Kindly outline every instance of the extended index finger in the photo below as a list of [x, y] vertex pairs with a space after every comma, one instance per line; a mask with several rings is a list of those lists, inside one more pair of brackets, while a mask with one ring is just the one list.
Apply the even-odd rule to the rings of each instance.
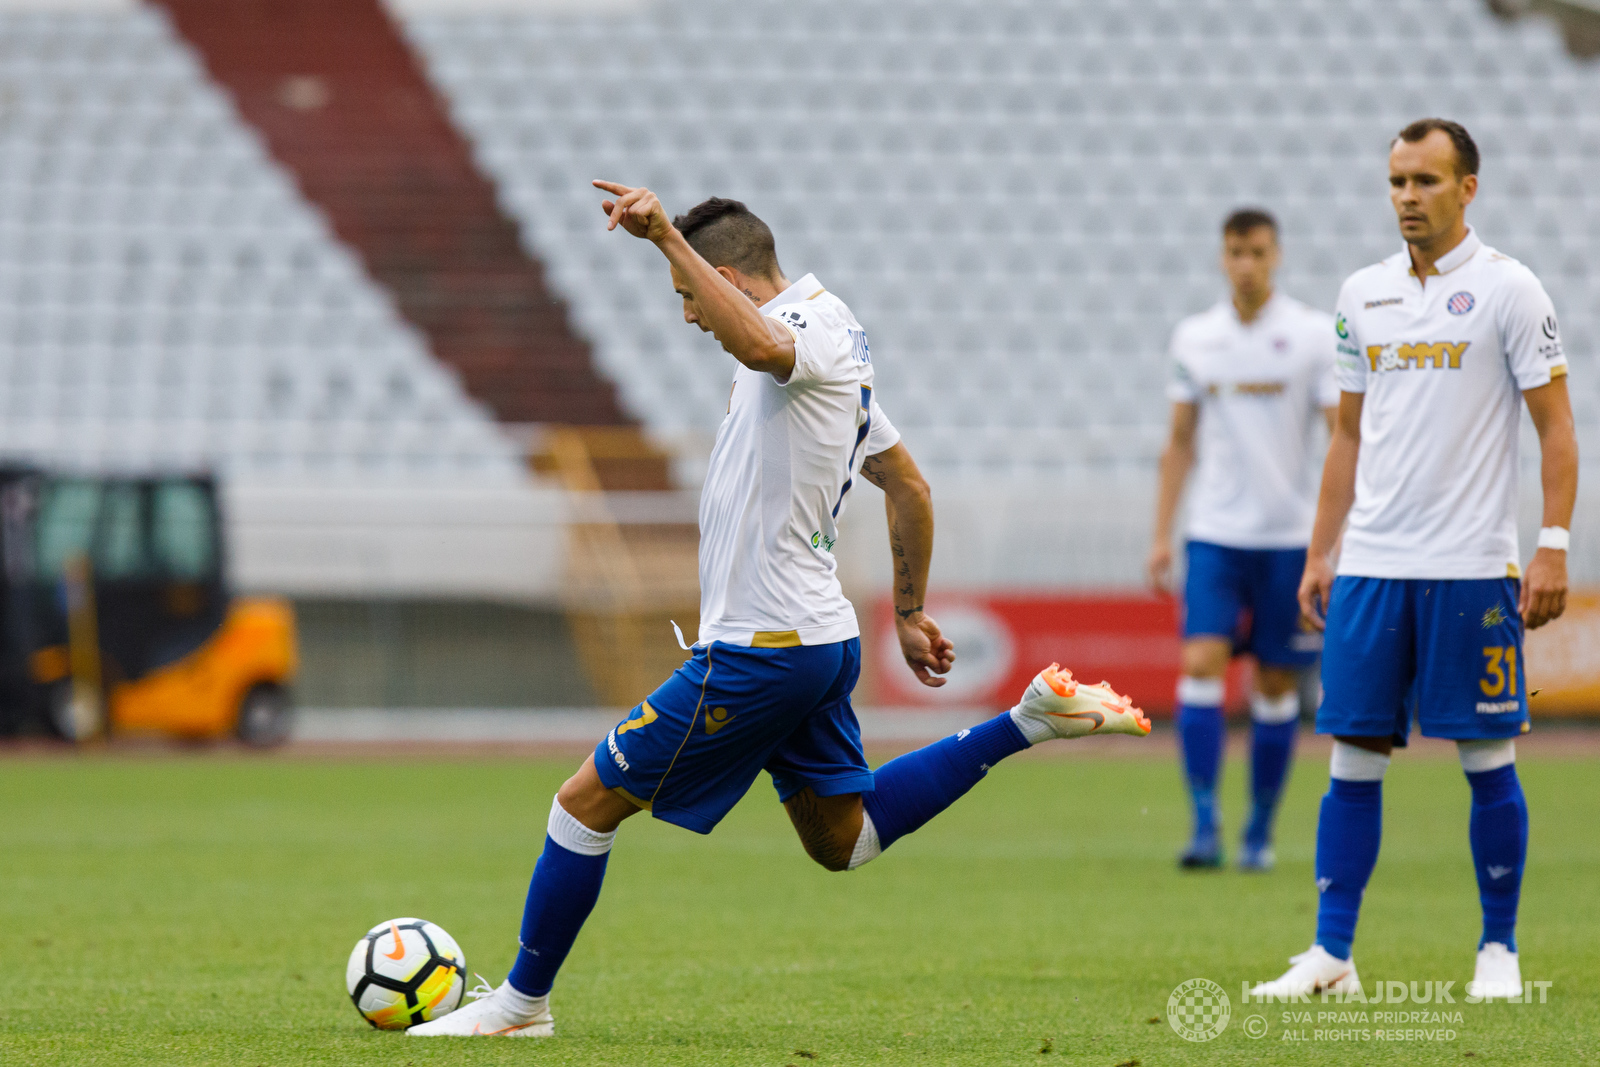
[[619, 196], [610, 211], [609, 218], [608, 230], [615, 228], [636, 204], [649, 195], [648, 190], [640, 188], [634, 188]]
[[623, 195], [631, 192], [633, 187], [629, 187], [618, 183], [601, 180], [595, 180], [591, 183], [595, 187], [608, 192], [619, 195]]

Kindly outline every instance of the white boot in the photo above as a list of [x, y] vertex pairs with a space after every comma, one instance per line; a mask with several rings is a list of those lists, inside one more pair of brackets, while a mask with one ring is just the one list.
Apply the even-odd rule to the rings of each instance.
[[1314, 944], [1309, 950], [1290, 958], [1292, 967], [1277, 980], [1256, 985], [1251, 991], [1252, 998], [1262, 997], [1286, 1001], [1291, 998], [1322, 992], [1349, 993], [1359, 988], [1359, 980], [1353, 960], [1340, 960], [1320, 945]]
[[409, 1028], [406, 1033], [412, 1036], [468, 1036], [553, 1037], [553, 1018], [548, 1009], [548, 996], [529, 998], [512, 989], [508, 982], [493, 990], [480, 976], [480, 987], [470, 990], [467, 996], [476, 998], [473, 1002], [441, 1018]]
[[1484, 945], [1477, 953], [1474, 979], [1466, 986], [1468, 995], [1485, 999], [1521, 997], [1524, 990], [1517, 953], [1510, 951], [1504, 943], [1491, 942]]

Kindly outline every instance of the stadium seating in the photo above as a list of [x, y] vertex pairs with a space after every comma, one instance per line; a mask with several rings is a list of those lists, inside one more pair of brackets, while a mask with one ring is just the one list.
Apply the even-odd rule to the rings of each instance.
[[1276, 211], [1285, 226], [1284, 290], [1329, 308], [1343, 275], [1398, 248], [1381, 169], [1388, 137], [1409, 119], [1437, 112], [1465, 121], [1485, 149], [1484, 190], [1472, 216], [1486, 240], [1537, 269], [1558, 305], [1574, 365], [1573, 396], [1585, 446], [1600, 446], [1600, 387], [1592, 368], [1600, 327], [1600, 201], [1591, 178], [1600, 162], [1600, 66], [1566, 56], [1550, 24], [1501, 24], [1476, 0], [1357, 0], [1348, 3], [1148, 0], [1112, 5], [1056, 0], [929, 0], [889, 3], [660, 0], [617, 14], [542, 13], [412, 14], [406, 26], [502, 193], [634, 413], [661, 432], [713, 431], [724, 409], [729, 366], [707, 339], [684, 327], [656, 254], [602, 230], [589, 178], [647, 183], [679, 211], [709, 194], [741, 197], [772, 224], [790, 277], [811, 270], [849, 302], [871, 335], [884, 405], [936, 478], [1022, 480], [1074, 468], [1124, 473], [1143, 484], [1162, 437], [1166, 341], [1174, 322], [1218, 299], [1217, 228], [1228, 209], [1250, 202]]
[[[870, 332], [884, 404], [941, 490], [942, 514], [1036, 516], [1037, 523], [978, 523], [941, 570], [976, 582], [1136, 582], [1163, 419], [1164, 348], [1174, 322], [1218, 298], [1217, 225], [1230, 207], [1259, 202], [1285, 222], [1285, 290], [1328, 307], [1344, 274], [1399, 247], [1383, 196], [1382, 151], [1395, 128], [1423, 112], [1462, 118], [1485, 147], [1484, 191], [1472, 215], [1486, 240], [1539, 270], [1563, 317], [1582, 448], [1599, 455], [1600, 227], [1600, 65], [1569, 58], [1547, 22], [1498, 23], [1477, 0], [1141, 0], [1110, 6], [1079, 0], [895, 0], [781, 5], [772, 0], [612, 0], [606, 3], [390, 0], [496, 188], [630, 413], [661, 436], [709, 437], [725, 408], [729, 363], [709, 339], [684, 326], [655, 252], [601, 228], [591, 177], [647, 182], [676, 210], [712, 193], [742, 197], [773, 224], [790, 274], [813, 271], [851, 304]], [[0, 7], [0, 459], [94, 466], [217, 466], [236, 480], [509, 486], [525, 479], [518, 446], [471, 397], [269, 154], [158, 8], [121, 0], [51, 13]], [[1027, 500], [1042, 476], [1118, 516], [1085, 534], [1070, 502], [1044, 517]], [[1600, 540], [1585, 572], [1575, 547], [1575, 572], [1600, 577]]]
[[428, 349], [266, 152], [157, 9], [130, 5], [123, 11], [0, 11], [0, 458], [89, 468], [210, 467], [247, 480], [342, 478], [375, 483], [507, 486], [526, 481], [519, 451]]

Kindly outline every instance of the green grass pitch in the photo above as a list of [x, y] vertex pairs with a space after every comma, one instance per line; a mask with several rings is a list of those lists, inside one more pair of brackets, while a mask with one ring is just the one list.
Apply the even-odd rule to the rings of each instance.
[[[79, 760], [23, 756], [0, 762], [0, 957], [8, 963], [0, 1013], [0, 1062], [11, 1064], [419, 1064], [792, 1065], [903, 1064], [1580, 1063], [1600, 1055], [1600, 838], [1594, 823], [1600, 792], [1593, 760], [1525, 758], [1521, 766], [1535, 820], [1520, 934], [1525, 978], [1553, 981], [1546, 1005], [1458, 1005], [1455, 1040], [1401, 1044], [1284, 1041], [1283, 1007], [1240, 1006], [1240, 981], [1275, 976], [1312, 935], [1311, 853], [1323, 761], [1299, 765], [1285, 807], [1276, 874], [1178, 874], [1172, 861], [1186, 821], [1176, 769], [1166, 758], [1086, 758], [1009, 760], [951, 810], [859, 873], [828, 874], [805, 859], [765, 778], [709, 839], [639, 817], [622, 829], [604, 894], [555, 989], [556, 1038], [550, 1041], [425, 1041], [368, 1029], [342, 988], [345, 955], [367, 927], [400, 914], [432, 918], [458, 937], [470, 967], [498, 984], [510, 964], [526, 879], [541, 844], [550, 795], [575, 761], [90, 756]], [[1458, 998], [1471, 971], [1479, 915], [1466, 839], [1468, 792], [1454, 761], [1401, 755], [1389, 773], [1384, 848], [1363, 918], [1356, 954], [1364, 980], [1455, 980]], [[1193, 977], [1216, 979], [1234, 1000], [1232, 1026], [1210, 1044], [1181, 1041], [1164, 1020], [1168, 992]], [[1227, 779], [1229, 832], [1240, 823], [1243, 775], [1235, 759]], [[1270, 1024], [1264, 1039], [1247, 1038], [1241, 1023], [1258, 1011]]]

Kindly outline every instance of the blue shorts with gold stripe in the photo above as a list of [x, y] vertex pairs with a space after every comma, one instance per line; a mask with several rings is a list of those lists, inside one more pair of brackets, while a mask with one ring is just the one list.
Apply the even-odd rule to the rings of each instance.
[[595, 764], [602, 782], [665, 821], [707, 834], [743, 796], [762, 769], [770, 773], [781, 801], [809, 786], [821, 797], [873, 790], [873, 777], [861, 748], [860, 729], [849, 700], [861, 668], [859, 638], [846, 641], [814, 646], [746, 647], [716, 642], [694, 648], [690, 659], [607, 735], [595, 750]]
[[1391, 737], [1396, 746], [1404, 746], [1414, 718], [1423, 736], [1459, 740], [1512, 738], [1529, 729], [1526, 672], [1522, 656], [1523, 626], [1518, 610], [1520, 581], [1510, 578], [1437, 580], [1338, 576], [1331, 590], [1322, 665], [1323, 699], [1316, 718], [1316, 732], [1338, 736]]

